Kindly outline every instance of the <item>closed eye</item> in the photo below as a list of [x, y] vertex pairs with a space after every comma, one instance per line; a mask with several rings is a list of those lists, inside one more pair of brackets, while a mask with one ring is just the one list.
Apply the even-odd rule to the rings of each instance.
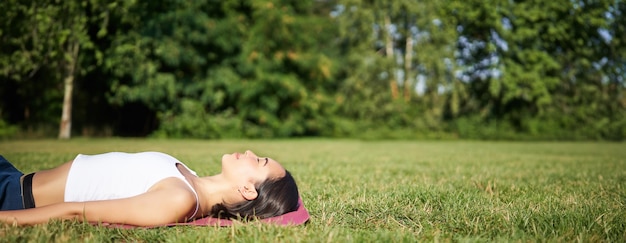
[[[264, 158], [265, 161], [263, 166], [266, 166], [268, 162], [268, 158]], [[259, 163], [261, 159], [259, 158], [257, 158], [257, 163]]]

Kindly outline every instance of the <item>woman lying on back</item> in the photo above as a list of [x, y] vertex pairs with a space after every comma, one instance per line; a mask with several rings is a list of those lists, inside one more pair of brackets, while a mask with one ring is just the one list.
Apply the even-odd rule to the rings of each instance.
[[170, 155], [158, 152], [127, 153], [115, 152], [96, 155], [78, 155], [74, 160], [52, 169], [24, 175], [0, 155], [0, 222], [21, 225], [28, 225], [45, 223], [52, 219], [72, 219], [82, 221], [116, 223], [143, 226], [150, 226], [189, 221], [206, 216], [226, 218], [236, 217], [261, 219], [280, 215], [297, 210], [299, 195], [295, 180], [279, 163], [272, 159], [264, 157], [259, 157], [249, 150], [242, 154], [236, 153], [222, 155], [222, 173], [206, 177], [198, 177], [195, 172]]

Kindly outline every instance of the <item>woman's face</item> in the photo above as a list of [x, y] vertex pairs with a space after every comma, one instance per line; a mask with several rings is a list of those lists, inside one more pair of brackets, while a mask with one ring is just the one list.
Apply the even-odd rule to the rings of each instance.
[[246, 179], [251, 180], [256, 183], [271, 179], [284, 177], [286, 173], [284, 168], [279, 163], [272, 159], [265, 157], [259, 157], [251, 151], [249, 150], [242, 153], [224, 154], [222, 158], [222, 174], [233, 180], [242, 180]]

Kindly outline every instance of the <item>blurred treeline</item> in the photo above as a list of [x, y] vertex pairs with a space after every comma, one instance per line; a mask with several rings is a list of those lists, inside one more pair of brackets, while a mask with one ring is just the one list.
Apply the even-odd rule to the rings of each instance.
[[69, 88], [71, 130], [75, 136], [143, 136], [201, 138], [295, 137], [308, 136], [384, 138], [553, 139], [622, 140], [626, 138], [626, 4], [620, 0], [242, 0], [1, 0], [0, 10], [0, 137], [57, 136], [66, 92]]

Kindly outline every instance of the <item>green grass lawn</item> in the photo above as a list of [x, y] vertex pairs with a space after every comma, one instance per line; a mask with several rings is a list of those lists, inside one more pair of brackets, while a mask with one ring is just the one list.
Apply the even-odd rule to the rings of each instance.
[[70, 160], [78, 153], [98, 153], [112, 151], [162, 151], [174, 155], [202, 175], [217, 173], [220, 169], [221, 154], [250, 149], [260, 155], [273, 157], [290, 170], [298, 182], [303, 200], [311, 215], [310, 223], [302, 226], [284, 227], [256, 224], [238, 225], [228, 228], [204, 227], [179, 227], [123, 230], [100, 227], [74, 222], [57, 222], [31, 227], [16, 227], [0, 224], [0, 241], [64, 241], [166, 241], [175, 242], [220, 241], [254, 242], [258, 241], [353, 242], [450, 241], [494, 241], [623, 242], [626, 236], [626, 143], [504, 142], [440, 141], [367, 141], [316, 139], [304, 140], [247, 140], [235, 141], [104, 139], [76, 139], [69, 141], [44, 140], [0, 142], [0, 153], [24, 172], [49, 168]]

